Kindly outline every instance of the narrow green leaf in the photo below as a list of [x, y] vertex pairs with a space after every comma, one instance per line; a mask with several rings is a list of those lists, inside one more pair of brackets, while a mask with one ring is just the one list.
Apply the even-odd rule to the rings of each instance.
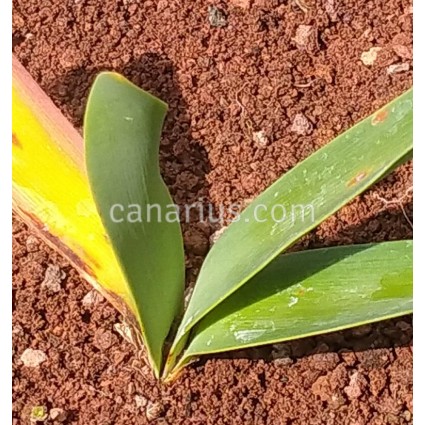
[[90, 93], [85, 118], [86, 163], [92, 192], [100, 215], [116, 255], [125, 275], [138, 312], [144, 340], [155, 372], [159, 375], [163, 353], [163, 346], [173, 321], [181, 311], [184, 285], [184, 259], [182, 238], [177, 216], [169, 193], [160, 175], [158, 158], [160, 137], [167, 106], [163, 102], [138, 88], [120, 75], [113, 73], [102, 73], [97, 78]]
[[[178, 354], [182, 350], [184, 341], [192, 327], [230, 295], [256, 274], [285, 249], [325, 219], [378, 180], [412, 150], [412, 91], [410, 90], [374, 114], [356, 125], [319, 150], [288, 172], [265, 191], [241, 214], [239, 221], [231, 224], [208, 254], [202, 268], [186, 313], [179, 328], [168, 361], [169, 368]], [[280, 208], [273, 209], [273, 205], [284, 205], [286, 212], [286, 219], [279, 223], [275, 220]], [[277, 214], [273, 220], [273, 210]]]
[[305, 251], [281, 255], [246, 284], [212, 311], [193, 329], [191, 340], [181, 362], [187, 362], [190, 357], [278, 342], [341, 329], [405, 314], [412, 311], [413, 281], [413, 241], [397, 241], [374, 244], [345, 246]]

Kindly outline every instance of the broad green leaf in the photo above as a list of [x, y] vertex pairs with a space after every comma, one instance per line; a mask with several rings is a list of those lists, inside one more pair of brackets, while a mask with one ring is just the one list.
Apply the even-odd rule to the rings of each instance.
[[413, 281], [413, 241], [397, 241], [374, 244], [345, 246], [312, 250], [281, 255], [246, 284], [212, 311], [193, 329], [190, 342], [181, 362], [187, 362], [192, 356], [238, 349], [283, 341], [341, 329], [405, 314], [412, 311]]
[[[240, 216], [239, 221], [231, 224], [211, 250], [204, 262], [191, 299], [179, 329], [166, 366], [170, 367], [184, 346], [184, 342], [194, 325], [273, 260], [277, 255], [344, 205], [378, 180], [412, 151], [412, 91], [410, 90], [377, 112], [342, 134], [292, 169], [256, 198]], [[278, 206], [273, 209], [273, 205], [283, 205], [287, 217], [283, 219], [283, 208]]]
[[176, 316], [181, 313], [184, 284], [184, 259], [182, 238], [177, 216], [169, 193], [160, 175], [158, 156], [161, 131], [167, 108], [166, 104], [135, 86], [120, 75], [113, 73], [102, 73], [97, 77], [90, 94], [86, 111], [84, 131], [87, 169], [92, 192], [102, 221], [125, 276], [138, 313], [144, 341], [156, 374], [160, 372], [164, 343]]

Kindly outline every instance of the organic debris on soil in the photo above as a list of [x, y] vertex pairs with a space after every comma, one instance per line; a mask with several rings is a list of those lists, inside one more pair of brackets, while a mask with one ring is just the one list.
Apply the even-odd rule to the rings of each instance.
[[[196, 2], [85, 0], [63, 2], [58, 0], [14, 0], [13, 26], [14, 52], [27, 69], [76, 127], [80, 129], [88, 90], [97, 71], [113, 68], [170, 104], [161, 147], [161, 170], [177, 204], [211, 203], [217, 208], [237, 203], [243, 206], [295, 164], [412, 85], [412, 17], [410, 0], [287, 1], [271, 0]], [[102, 298], [91, 301], [90, 289], [62, 259], [37, 242], [18, 220], [14, 226], [14, 415], [16, 424], [27, 423], [34, 405], [66, 410], [68, 423], [124, 424], [147, 423], [147, 406], [154, 423], [185, 424], [347, 424], [402, 424], [411, 422], [411, 327], [409, 318], [374, 325], [360, 337], [350, 331], [292, 343], [290, 360], [271, 362], [270, 348], [258, 350], [267, 360], [232, 359], [210, 360], [186, 370], [176, 383], [167, 387], [155, 383], [145, 362], [113, 327], [124, 321]], [[408, 163], [334, 215], [292, 249], [302, 249], [332, 245], [412, 238], [412, 166]], [[221, 223], [199, 223], [194, 209], [191, 223], [182, 225], [187, 249], [187, 285], [193, 285], [213, 235], [233, 217], [230, 213]], [[28, 347], [46, 352], [47, 360], [35, 368], [25, 368], [19, 358]], [[56, 280], [58, 292], [43, 290], [41, 284], [51, 263], [63, 271]], [[360, 58], [374, 47], [378, 53], [373, 63], [365, 65]], [[221, 25], [212, 24], [212, 10], [220, 11]], [[293, 126], [296, 116], [302, 125]], [[252, 358], [256, 350], [245, 353]]]

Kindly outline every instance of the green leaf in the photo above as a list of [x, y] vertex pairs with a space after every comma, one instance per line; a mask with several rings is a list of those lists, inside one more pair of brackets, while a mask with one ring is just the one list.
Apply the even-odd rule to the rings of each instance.
[[345, 246], [312, 250], [281, 255], [246, 284], [212, 311], [193, 329], [191, 340], [181, 362], [186, 363], [192, 356], [238, 349], [283, 341], [341, 329], [405, 314], [412, 311], [413, 282], [413, 241], [397, 241], [374, 244]]
[[[194, 325], [273, 260], [277, 255], [344, 205], [381, 178], [412, 151], [412, 90], [410, 90], [374, 114], [356, 125], [310, 156], [279, 179], [259, 196], [241, 215], [239, 221], [231, 224], [211, 250], [204, 262], [190, 302], [179, 329], [167, 363], [168, 368], [172, 367], [173, 362], [184, 346], [184, 342]], [[279, 223], [272, 217], [273, 206], [278, 204], [285, 206], [288, 218]]]
[[[164, 344], [174, 320], [181, 311], [183, 300], [184, 278], [184, 258], [182, 236], [175, 209], [172, 205], [172, 200], [160, 174], [158, 157], [161, 132], [167, 108], [166, 104], [135, 86], [120, 75], [113, 73], [102, 73], [97, 78], [90, 92], [85, 118], [86, 163], [92, 192], [101, 218], [128, 283], [128, 288], [123, 288], [123, 293], [129, 289], [136, 306], [145, 344], [156, 375], [160, 373]], [[147, 205], [158, 206], [150, 209]]]

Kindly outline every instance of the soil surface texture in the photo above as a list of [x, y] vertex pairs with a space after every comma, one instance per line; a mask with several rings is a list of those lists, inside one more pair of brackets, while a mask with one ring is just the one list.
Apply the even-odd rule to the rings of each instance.
[[[235, 0], [221, 1], [157, 0], [13, 0], [13, 52], [73, 124], [80, 130], [86, 98], [95, 74], [102, 70], [116, 70], [170, 104], [161, 146], [161, 170], [176, 202], [181, 205], [196, 202], [218, 206], [239, 203], [242, 207], [285, 172], [346, 129], [412, 86], [412, 3], [408, 0]], [[89, 287], [66, 262], [37, 239], [17, 218], [13, 224], [13, 424], [28, 424], [36, 406], [45, 406], [48, 423], [87, 424], [242, 424], [345, 424], [349, 425], [408, 424], [412, 422], [412, 333], [410, 316], [337, 333], [203, 360], [189, 367], [173, 385], [161, 385], [153, 379], [143, 357], [119, 333], [122, 317]], [[294, 249], [412, 238], [412, 167], [409, 162], [337, 213], [297, 244]], [[195, 218], [183, 227], [187, 259], [187, 284], [192, 286], [214, 235], [224, 223], [199, 223]]]

